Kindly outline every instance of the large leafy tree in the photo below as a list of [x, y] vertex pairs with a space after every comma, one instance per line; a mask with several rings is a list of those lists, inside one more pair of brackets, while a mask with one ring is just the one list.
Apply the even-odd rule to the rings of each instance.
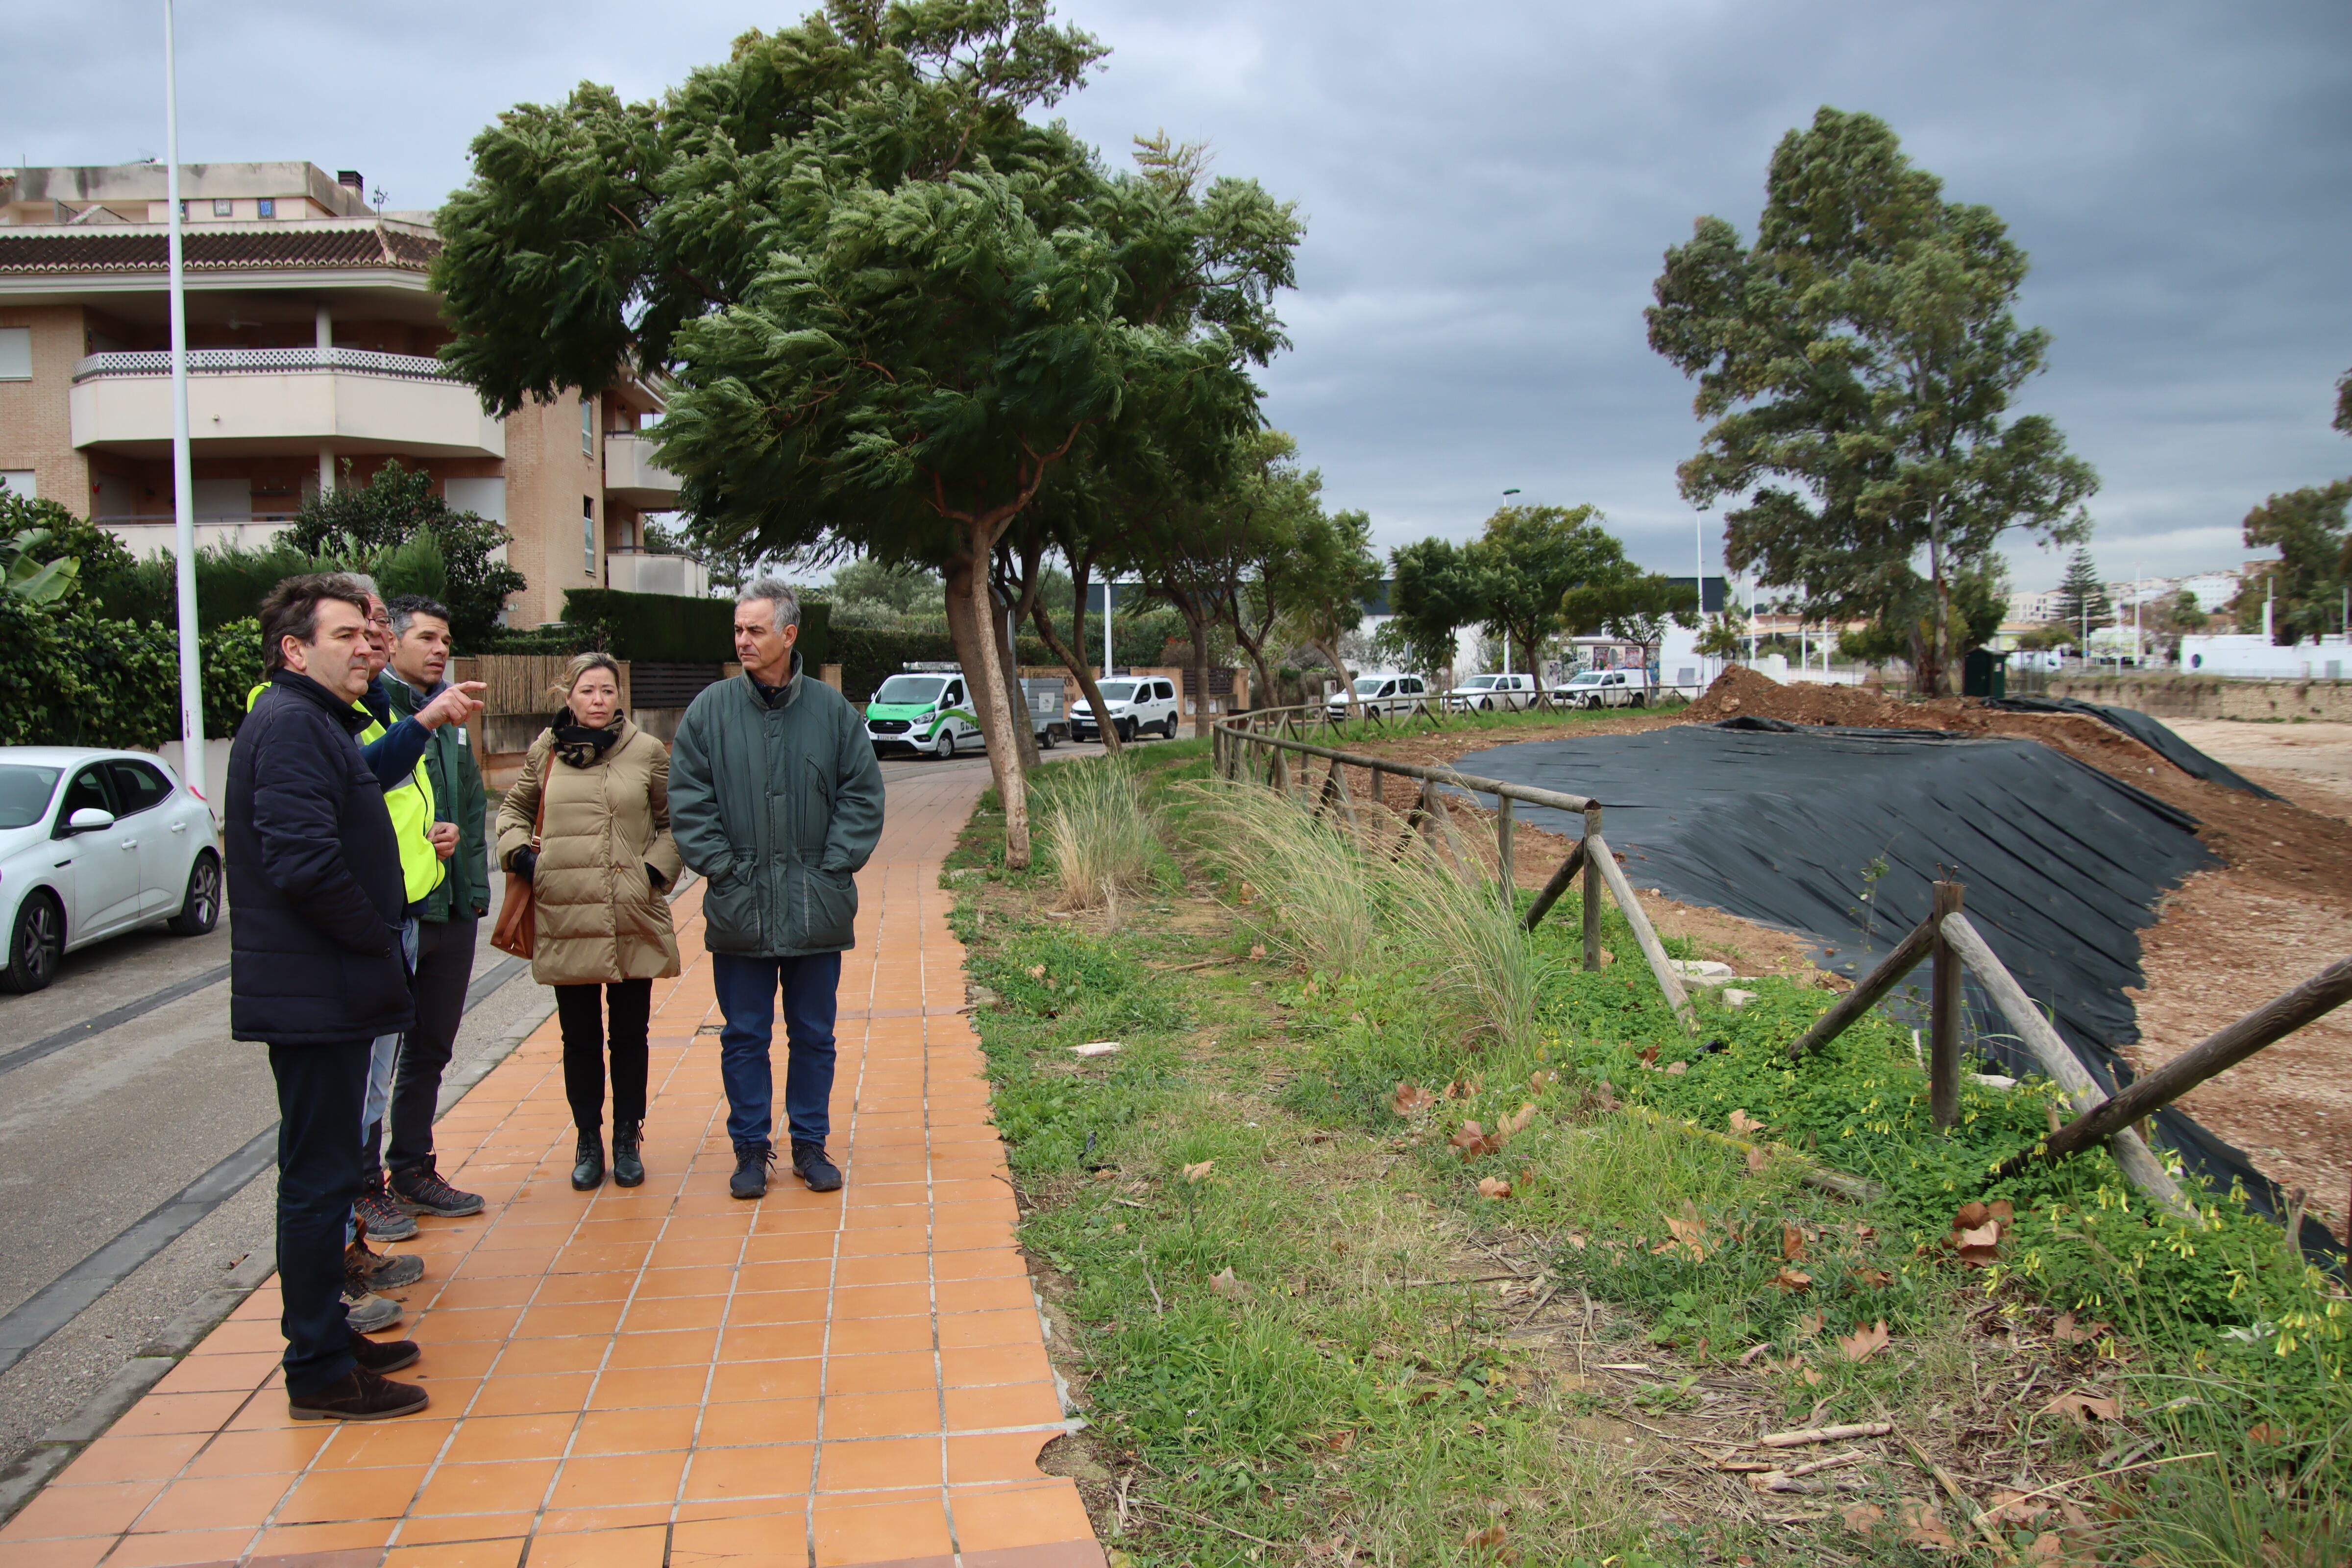
[[1727, 513], [1727, 562], [1801, 593], [1808, 615], [1876, 619], [1908, 599], [1923, 573], [1935, 608], [1922, 688], [1947, 690], [1953, 655], [1952, 583], [2012, 528], [2054, 541], [2080, 537], [2095, 477], [2046, 416], [2008, 416], [2011, 399], [2045, 363], [2048, 333], [2020, 327], [2011, 310], [2028, 260], [1990, 207], [1944, 201], [1939, 179], [1912, 163], [1883, 121], [1822, 107], [1810, 128], [1785, 135], [1771, 159], [1765, 208], [1752, 247], [1723, 218], [1701, 217], [1688, 244], [1668, 250], [1647, 317], [1651, 346], [1699, 383], [1694, 410], [1710, 424], [1699, 452], [1678, 469], [1683, 495], [1701, 507], [1735, 495], [1748, 498]]
[[1453, 686], [1459, 631], [1482, 620], [1481, 601], [1463, 551], [1450, 541], [1432, 537], [1391, 550], [1390, 605], [1393, 618], [1381, 631], [1408, 667], [1426, 673], [1445, 672], [1447, 686]]
[[308, 498], [279, 544], [310, 556], [383, 557], [437, 554], [454, 641], [463, 651], [479, 651], [490, 640], [508, 598], [528, 586], [523, 575], [495, 553], [511, 537], [500, 525], [470, 512], [452, 509], [436, 489], [432, 475], [389, 459], [362, 483], [352, 460], [344, 459], [341, 484]]
[[2077, 639], [2086, 639], [2090, 627], [2105, 624], [2112, 613], [2112, 601], [2085, 545], [2078, 545], [2072, 554], [2057, 592], [2058, 618]]
[[1570, 608], [1570, 593], [1616, 580], [1628, 570], [1621, 543], [1600, 524], [1598, 510], [1589, 503], [1572, 507], [1515, 505], [1500, 508], [1489, 517], [1479, 538], [1470, 542], [1462, 552], [1469, 591], [1478, 606], [1480, 621], [1491, 634], [1508, 637], [1516, 663], [1540, 675], [1545, 644], [1566, 626], [1565, 613], [1595, 623], [1612, 607], [1596, 600]]
[[2256, 625], [2263, 600], [2274, 596], [2272, 628], [2273, 643], [2284, 646], [2343, 629], [2343, 605], [2348, 571], [2352, 571], [2352, 531], [2347, 531], [2347, 507], [2352, 507], [2352, 479], [2272, 496], [2247, 514], [2243, 523], [2243, 542], [2251, 548], [2276, 547], [2281, 557], [2244, 586], [2239, 603], [2255, 607]]
[[[607, 89], [584, 86], [561, 107], [520, 106], [475, 141], [475, 180], [444, 209], [440, 279], [458, 335], [445, 355], [500, 411], [572, 385], [597, 389], [629, 369], [661, 372], [676, 385], [659, 438], [699, 541], [741, 553], [780, 554], [835, 540], [883, 561], [921, 563], [942, 573], [950, 630], [980, 700], [1014, 866], [1030, 854], [1013, 688], [991, 629], [1000, 604], [991, 584], [998, 547], [1056, 471], [1085, 456], [1108, 462], [1171, 430], [1247, 427], [1256, 394], [1241, 366], [1279, 334], [1258, 318], [1274, 285], [1243, 261], [1191, 271], [1168, 258], [1202, 255], [1202, 227], [1149, 173], [1114, 178], [1065, 129], [1026, 118], [1076, 88], [1103, 48], [1083, 31], [1054, 25], [1045, 0], [836, 0], [789, 31], [739, 38], [730, 59], [698, 70], [658, 102], [626, 106]], [[1226, 195], [1245, 208], [1255, 187], [1238, 181]]]

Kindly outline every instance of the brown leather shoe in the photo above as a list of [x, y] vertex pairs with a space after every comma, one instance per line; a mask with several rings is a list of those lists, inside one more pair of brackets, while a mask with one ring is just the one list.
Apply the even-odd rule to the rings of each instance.
[[421, 1347], [413, 1340], [380, 1342], [369, 1339], [355, 1331], [350, 1334], [350, 1346], [355, 1361], [361, 1370], [382, 1376], [415, 1364], [421, 1357]]
[[337, 1384], [310, 1394], [289, 1394], [289, 1414], [292, 1419], [371, 1421], [392, 1419], [423, 1411], [429, 1404], [429, 1394], [420, 1386], [393, 1382], [360, 1368]]

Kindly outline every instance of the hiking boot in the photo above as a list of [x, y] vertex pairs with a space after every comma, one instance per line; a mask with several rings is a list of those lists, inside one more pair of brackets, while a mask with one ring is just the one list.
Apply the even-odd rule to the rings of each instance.
[[420, 1412], [429, 1405], [429, 1394], [420, 1386], [392, 1382], [363, 1369], [357, 1369], [339, 1383], [310, 1394], [289, 1394], [289, 1414], [292, 1419], [371, 1421], [390, 1419]]
[[354, 1287], [348, 1280], [341, 1295], [350, 1328], [363, 1334], [379, 1331], [400, 1321], [404, 1311], [399, 1303], [370, 1292], [362, 1287]]
[[425, 1273], [423, 1258], [413, 1255], [391, 1255], [373, 1252], [361, 1239], [347, 1245], [345, 1260], [346, 1284], [364, 1291], [395, 1289], [415, 1283]]
[[355, 1332], [350, 1335], [350, 1348], [359, 1369], [380, 1376], [412, 1365], [421, 1358], [421, 1347], [411, 1339], [381, 1344]]
[[765, 1195], [769, 1180], [768, 1170], [774, 1163], [775, 1157], [772, 1145], [764, 1143], [736, 1148], [737, 1163], [730, 1184], [730, 1195], [739, 1199], [759, 1199]]
[[600, 1131], [581, 1131], [578, 1134], [575, 1153], [575, 1165], [570, 1177], [573, 1190], [584, 1192], [593, 1190], [602, 1184], [605, 1171], [604, 1148]]
[[394, 1173], [391, 1179], [392, 1201], [407, 1213], [429, 1215], [441, 1217], [462, 1217], [480, 1213], [485, 1205], [482, 1196], [456, 1189], [438, 1175], [434, 1161], [429, 1158], [423, 1164], [407, 1171]]
[[640, 1153], [642, 1122], [638, 1121], [616, 1121], [613, 1130], [612, 1171], [616, 1184], [625, 1188], [633, 1188], [642, 1184], [646, 1174]]
[[844, 1184], [840, 1170], [830, 1161], [823, 1143], [795, 1141], [792, 1146], [793, 1169], [812, 1192], [829, 1193], [838, 1190]]
[[384, 1187], [383, 1173], [378, 1170], [369, 1184], [363, 1186], [355, 1204], [358, 1217], [364, 1227], [364, 1233], [381, 1241], [397, 1241], [415, 1237], [418, 1228], [415, 1220], [405, 1211], [394, 1204]]

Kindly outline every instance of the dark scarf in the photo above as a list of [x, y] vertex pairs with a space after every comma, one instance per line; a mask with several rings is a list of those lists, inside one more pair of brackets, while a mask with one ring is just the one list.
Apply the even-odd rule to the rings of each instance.
[[602, 729], [592, 729], [576, 722], [568, 706], [558, 713], [551, 722], [554, 754], [568, 765], [583, 769], [593, 765], [620, 739], [625, 717], [617, 713], [610, 725]]

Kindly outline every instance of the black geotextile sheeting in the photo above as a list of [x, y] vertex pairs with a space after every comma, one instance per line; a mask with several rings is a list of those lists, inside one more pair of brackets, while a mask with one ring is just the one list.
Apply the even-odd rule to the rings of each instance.
[[2252, 782], [2193, 746], [2156, 718], [2133, 710], [2093, 703], [2072, 698], [2021, 697], [1990, 700], [1986, 705], [2008, 711], [2080, 714], [2096, 719], [2149, 746], [2188, 774], [2263, 798], [2277, 800], [2284, 798]]
[[[1931, 911], [1938, 875], [1963, 882], [1968, 917], [2108, 1093], [2132, 1079], [2114, 1047], [2139, 1037], [2125, 987], [2143, 984], [2138, 931], [2153, 924], [2155, 901], [2190, 873], [2218, 862], [2195, 835], [2195, 818], [2123, 782], [2031, 739], [1970, 739], [1937, 731], [1843, 729], [1747, 718], [1715, 725], [1516, 744], [1458, 758], [1460, 772], [1599, 799], [1605, 805], [1604, 830], [1633, 884], [1813, 938], [1825, 965], [1850, 978], [1864, 975]], [[2276, 1188], [2239, 1152], [2172, 1107], [2156, 1117], [2160, 1139], [2221, 1189], [2241, 1179], [2257, 1208], [2276, 1216], [2284, 1206]], [[1979, 1049], [2016, 1073], [2042, 1069], [1971, 982], [1967, 1006]], [[1523, 819], [1575, 838], [1581, 817], [1520, 804]], [[2307, 1219], [2301, 1240], [2306, 1254], [2333, 1260], [2337, 1251], [2324, 1226]]]

